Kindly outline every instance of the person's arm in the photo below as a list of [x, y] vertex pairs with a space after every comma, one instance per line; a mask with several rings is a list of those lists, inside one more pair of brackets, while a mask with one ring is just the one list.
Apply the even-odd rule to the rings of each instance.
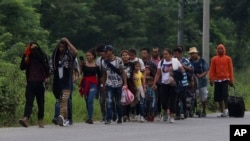
[[123, 84], [126, 88], [127, 86], [127, 76], [124, 70], [124, 69], [121, 70], [122, 74], [123, 82], [125, 84]]
[[214, 59], [212, 59], [211, 62], [209, 72], [209, 81], [211, 86], [213, 86], [214, 82], [214, 72], [215, 68]]
[[229, 76], [230, 78], [229, 85], [233, 87], [234, 85], [234, 78], [233, 67], [233, 63], [231, 58], [229, 58]]
[[64, 38], [61, 39], [63, 40], [67, 43], [69, 51], [73, 54], [74, 57], [77, 55], [78, 51], [75, 47], [68, 39], [64, 37]]
[[156, 84], [158, 81], [161, 75], [161, 68], [158, 68], [155, 76], [153, 86], [151, 87], [156, 88]]
[[146, 85], [145, 80], [146, 79], [144, 74], [142, 74], [142, 76], [141, 80], [144, 91], [146, 91], [146, 86], [145, 83]]

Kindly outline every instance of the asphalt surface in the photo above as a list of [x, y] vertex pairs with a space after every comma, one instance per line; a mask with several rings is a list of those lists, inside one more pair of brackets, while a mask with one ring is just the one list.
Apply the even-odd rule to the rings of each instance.
[[74, 125], [67, 127], [62, 127], [54, 125], [46, 125], [45, 128], [39, 128], [36, 126], [31, 126], [27, 128], [20, 127], [0, 128], [0, 141], [229, 141], [229, 125], [236, 124], [246, 124], [250, 125], [250, 112], [246, 112], [244, 118], [217, 118], [218, 113], [216, 114], [210, 114], [205, 118], [190, 118], [183, 120], [179, 120], [172, 124], [163, 121], [147, 122], [142, 123], [138, 122], [128, 122], [120, 124], [113, 122], [109, 125], [105, 125], [104, 123], [100, 122], [95, 122], [91, 125], [84, 123], [74, 123]]

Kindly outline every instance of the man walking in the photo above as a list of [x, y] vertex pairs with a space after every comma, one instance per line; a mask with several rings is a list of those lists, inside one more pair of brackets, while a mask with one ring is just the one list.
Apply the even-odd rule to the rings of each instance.
[[233, 81], [234, 81], [233, 70], [233, 65], [231, 57], [227, 56], [226, 54], [226, 50], [223, 44], [219, 44], [217, 47], [217, 55], [214, 56], [211, 60], [211, 64], [209, 72], [209, 76], [210, 84], [212, 87], [214, 84], [214, 101], [219, 103], [219, 106], [221, 114], [219, 117], [227, 117], [228, 115], [227, 98], [228, 100], [228, 85], [233, 86], [234, 86]]

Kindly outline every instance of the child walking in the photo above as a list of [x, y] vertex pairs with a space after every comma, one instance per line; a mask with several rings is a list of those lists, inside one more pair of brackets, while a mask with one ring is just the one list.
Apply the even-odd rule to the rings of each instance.
[[146, 88], [145, 97], [146, 109], [146, 113], [147, 119], [149, 122], [153, 122], [154, 120], [154, 112], [156, 100], [155, 90], [152, 88], [154, 80], [155, 79], [151, 76], [146, 76]]
[[137, 61], [133, 63], [132, 68], [132, 75], [133, 81], [135, 85], [136, 89], [136, 93], [135, 96], [138, 100], [138, 103], [136, 105], [136, 120], [142, 122], [144, 122], [144, 115], [145, 115], [144, 111], [144, 107], [145, 91], [145, 79], [143, 74], [140, 70], [140, 63]]

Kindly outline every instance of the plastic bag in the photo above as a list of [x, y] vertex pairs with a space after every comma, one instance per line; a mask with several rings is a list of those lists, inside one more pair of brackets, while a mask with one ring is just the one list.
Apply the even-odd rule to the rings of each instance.
[[128, 88], [124, 87], [122, 88], [121, 101], [122, 106], [123, 105], [127, 105], [131, 104], [134, 100], [134, 95]]

